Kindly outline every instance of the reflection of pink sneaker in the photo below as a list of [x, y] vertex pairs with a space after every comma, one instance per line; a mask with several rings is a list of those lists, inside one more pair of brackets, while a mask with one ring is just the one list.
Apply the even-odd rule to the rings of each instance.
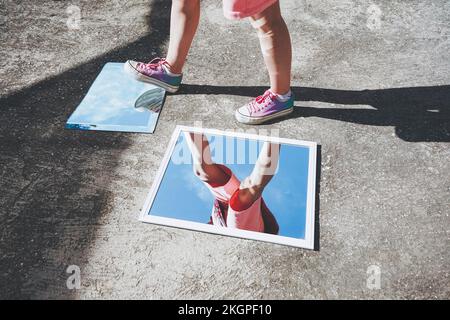
[[293, 111], [294, 97], [292, 93], [288, 99], [281, 101], [277, 96], [277, 95], [268, 90], [261, 96], [259, 96], [244, 106], [236, 110], [235, 117], [239, 122], [247, 124], [260, 124], [269, 120], [284, 116], [292, 112]]
[[178, 90], [182, 80], [182, 74], [174, 74], [169, 71], [170, 66], [165, 59], [159, 58], [154, 58], [151, 62], [147, 63], [138, 62], [130, 60], [125, 63], [124, 66], [125, 70], [130, 74], [136, 79], [140, 81], [151, 83], [163, 88], [167, 91], [173, 93]]

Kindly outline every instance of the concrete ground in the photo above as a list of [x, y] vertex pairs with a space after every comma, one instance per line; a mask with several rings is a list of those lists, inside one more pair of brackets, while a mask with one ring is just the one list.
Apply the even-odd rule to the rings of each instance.
[[[64, 123], [80, 101], [104, 63], [129, 59], [147, 60], [156, 55], [163, 55], [167, 47], [170, 4], [167, 0], [102, 1], [0, 1], [0, 93], [0, 298], [15, 298], [296, 298], [393, 299], [450, 298], [450, 236], [450, 6], [448, 1], [282, 0], [282, 10], [292, 35], [294, 52], [293, 85], [297, 100], [294, 116], [256, 129], [278, 129], [282, 137], [316, 141], [321, 145], [319, 250], [314, 251], [140, 223], [137, 217], [176, 124], [192, 125], [201, 120], [204, 127], [223, 129], [249, 129], [233, 121], [233, 110], [266, 88], [268, 81], [255, 34], [248, 22], [227, 21], [222, 15], [220, 1], [203, 1], [201, 24], [185, 69], [185, 85], [181, 93], [168, 97], [154, 135], [64, 130]], [[78, 265], [81, 270], [81, 290], [69, 290], [66, 286], [68, 265]], [[381, 279], [379, 290], [366, 286], [372, 265], [379, 267]], [[78, 7], [82, 16], [77, 26], [76, 14]]]

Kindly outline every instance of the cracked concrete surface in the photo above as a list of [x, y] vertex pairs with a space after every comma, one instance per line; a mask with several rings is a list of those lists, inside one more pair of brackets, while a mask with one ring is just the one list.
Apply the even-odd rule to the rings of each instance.
[[[220, 1], [202, 1], [202, 20], [185, 69], [185, 85], [179, 94], [168, 96], [154, 135], [68, 131], [63, 126], [105, 62], [132, 59], [148, 60], [155, 55], [163, 55], [167, 47], [170, 1], [15, 1], [0, 1], [0, 80], [0, 298], [22, 298], [301, 298], [417, 299], [449, 298], [450, 166], [450, 4], [445, 1], [282, 0], [282, 7], [294, 45], [293, 80], [297, 108], [291, 117], [257, 129], [278, 129], [283, 137], [317, 141], [322, 147], [320, 194], [320, 250], [313, 251], [139, 223], [137, 217], [175, 126], [202, 121], [203, 126], [221, 129], [249, 129], [234, 122], [233, 110], [264, 90], [268, 83], [255, 33], [246, 21], [234, 22], [223, 19]], [[66, 289], [66, 267], [75, 264], [81, 267], [81, 290]], [[381, 271], [381, 289], [367, 289], [367, 268], [377, 264]], [[78, 31], [67, 28], [68, 5], [80, 7], [81, 19]]]

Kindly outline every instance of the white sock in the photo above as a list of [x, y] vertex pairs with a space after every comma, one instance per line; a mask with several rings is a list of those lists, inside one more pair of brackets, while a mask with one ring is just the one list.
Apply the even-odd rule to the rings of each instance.
[[271, 91], [275, 96], [276, 94], [277, 99], [282, 102], [285, 102], [290, 99], [292, 94], [291, 90], [290, 89], [287, 93], [282, 95], [280, 94], [275, 93]]
[[162, 65], [167, 74], [171, 76], [179, 76], [182, 74], [172, 73], [171, 71], [169, 67], [170, 66], [168, 66], [165, 64]]

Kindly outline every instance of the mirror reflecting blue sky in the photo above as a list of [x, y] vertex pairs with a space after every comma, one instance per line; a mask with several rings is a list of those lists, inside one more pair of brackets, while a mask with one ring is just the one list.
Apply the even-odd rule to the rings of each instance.
[[154, 131], [164, 99], [165, 91], [153, 85], [135, 80], [123, 70], [123, 63], [107, 63], [95, 80], [87, 94], [67, 122], [67, 127], [72, 128], [92, 130], [102, 130], [152, 133]]

